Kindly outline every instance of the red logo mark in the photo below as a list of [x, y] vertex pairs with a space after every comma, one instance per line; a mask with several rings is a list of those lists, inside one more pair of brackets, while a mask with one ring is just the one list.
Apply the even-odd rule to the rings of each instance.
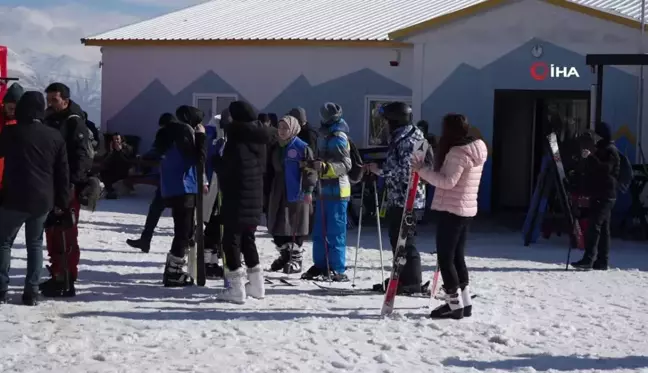
[[533, 79], [540, 81], [544, 80], [548, 77], [549, 73], [549, 66], [544, 62], [536, 62], [531, 65], [530, 69], [530, 73]]

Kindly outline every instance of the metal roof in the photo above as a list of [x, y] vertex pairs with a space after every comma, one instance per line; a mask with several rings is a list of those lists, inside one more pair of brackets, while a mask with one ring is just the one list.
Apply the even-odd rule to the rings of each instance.
[[[87, 38], [83, 41], [118, 40], [186, 40], [190, 41], [207, 40], [357, 40], [376, 41], [389, 40], [389, 33], [472, 6], [489, 0], [213, 0], [204, 3]], [[637, 19], [640, 17], [641, 0], [570, 0], [571, 2]]]

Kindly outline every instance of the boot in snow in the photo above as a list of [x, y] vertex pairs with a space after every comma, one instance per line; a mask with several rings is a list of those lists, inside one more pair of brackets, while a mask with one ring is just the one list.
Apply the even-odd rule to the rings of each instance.
[[283, 270], [290, 260], [291, 255], [290, 253], [291, 247], [291, 243], [287, 243], [281, 246], [277, 246], [276, 248], [279, 253], [279, 257], [273, 261], [270, 267], [270, 271], [274, 272]]
[[40, 298], [39, 294], [31, 291], [27, 291], [22, 294], [22, 301], [23, 305], [30, 306], [36, 306], [40, 303]]
[[461, 288], [461, 293], [463, 305], [463, 313], [464, 317], [470, 317], [472, 314], [472, 301], [471, 296], [470, 287], [471, 286], [467, 285], [462, 289]]
[[50, 272], [51, 278], [43, 283], [39, 284], [39, 289], [44, 296], [49, 298], [62, 297], [73, 297], [76, 295], [75, 286], [75, 279], [69, 277], [69, 282], [66, 290], [65, 277], [63, 276], [55, 276], [50, 267], [46, 266], [47, 270]]
[[304, 249], [293, 243], [290, 247], [289, 256], [289, 261], [285, 264], [283, 268], [283, 272], [287, 274], [296, 274], [302, 272], [302, 261]]
[[149, 253], [150, 249], [150, 239], [148, 240], [144, 238], [139, 238], [141, 239], [127, 239], [126, 241], [128, 245], [134, 248], [140, 249], [143, 253]]
[[6, 304], [8, 301], [8, 292], [6, 291], [0, 291], [0, 304]]
[[577, 269], [586, 270], [591, 270], [593, 267], [593, 263], [590, 261], [586, 259], [582, 259], [574, 263], [573, 261], [571, 264], [571, 266]]
[[[246, 284], [246, 275], [245, 270], [241, 267], [234, 271], [228, 271], [225, 273], [225, 277], [230, 286], [217, 296], [217, 300], [227, 302], [238, 304], [244, 304], [247, 296], [245, 282]], [[262, 284], [264, 279], [261, 279]]]
[[314, 280], [320, 277], [324, 273], [327, 271], [320, 269], [314, 265], [310, 267], [308, 271], [303, 274], [302, 273], [301, 279], [306, 280]]
[[451, 290], [446, 290], [446, 295], [445, 304], [442, 305], [433, 310], [430, 315], [430, 318], [435, 319], [445, 319], [449, 318], [456, 319], [461, 319], [464, 317], [463, 308], [464, 308], [462, 295], [461, 293], [461, 289]]
[[245, 286], [245, 291], [247, 296], [258, 299], [263, 299], [265, 296], [265, 292], [263, 271], [260, 264], [252, 268], [247, 269], [248, 278], [249, 282]]
[[186, 261], [184, 258], [176, 257], [170, 253], [168, 254], [163, 276], [163, 283], [165, 287], [179, 287], [192, 286], [194, 283], [194, 279], [183, 269], [186, 265]]

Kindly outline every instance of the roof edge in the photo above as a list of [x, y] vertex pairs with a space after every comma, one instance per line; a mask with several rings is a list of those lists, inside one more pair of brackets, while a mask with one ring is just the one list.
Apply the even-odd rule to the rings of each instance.
[[420, 23], [393, 31], [388, 34], [389, 38], [393, 40], [399, 40], [428, 30], [437, 27], [465, 18], [472, 16], [510, 2], [510, 0], [489, 0], [466, 7], [447, 14], [429, 19]]
[[93, 39], [83, 38], [80, 42], [86, 46], [124, 46], [128, 47], [145, 46], [164, 46], [177, 47], [200, 46], [210, 46], [219, 47], [237, 46], [298, 47], [306, 47], [310, 46], [325, 47], [341, 47], [392, 48], [396, 49], [403, 48], [410, 48], [414, 45], [410, 43], [388, 40], [327, 40], [305, 39], [205, 39], [201, 40], [165, 39], [160, 40], [150, 39]]
[[[393, 40], [400, 40], [442, 25], [481, 13], [494, 8], [512, 2], [509, 0], [487, 0], [487, 1], [470, 6], [442, 16], [433, 18], [414, 25], [399, 29], [389, 33], [389, 38]], [[538, 0], [550, 4], [596, 18], [619, 24], [636, 29], [641, 29], [640, 21], [592, 7], [579, 4], [566, 0]]]

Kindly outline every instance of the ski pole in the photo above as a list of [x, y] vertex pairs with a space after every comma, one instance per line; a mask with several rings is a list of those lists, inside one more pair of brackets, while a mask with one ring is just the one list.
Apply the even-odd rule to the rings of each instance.
[[430, 306], [432, 309], [432, 301], [435, 299], [436, 295], [438, 282], [440, 271], [439, 263], [438, 258], [438, 252], [437, 254], [437, 258], [435, 272], [433, 276], [433, 278], [430, 296]]
[[378, 195], [377, 182], [374, 177], [373, 184], [375, 201], [376, 221], [377, 225], [378, 239], [380, 259], [381, 284], [383, 288], [383, 291], [385, 291], [384, 271], [383, 252], [381, 225], [380, 215], [381, 213], [381, 207], [379, 204], [379, 199]]
[[357, 268], [358, 254], [360, 242], [362, 226], [363, 212], [364, 202], [365, 182], [363, 179], [361, 187], [361, 203], [359, 211], [359, 219], [358, 226], [357, 241], [355, 254], [352, 287], [355, 287], [356, 271]]

